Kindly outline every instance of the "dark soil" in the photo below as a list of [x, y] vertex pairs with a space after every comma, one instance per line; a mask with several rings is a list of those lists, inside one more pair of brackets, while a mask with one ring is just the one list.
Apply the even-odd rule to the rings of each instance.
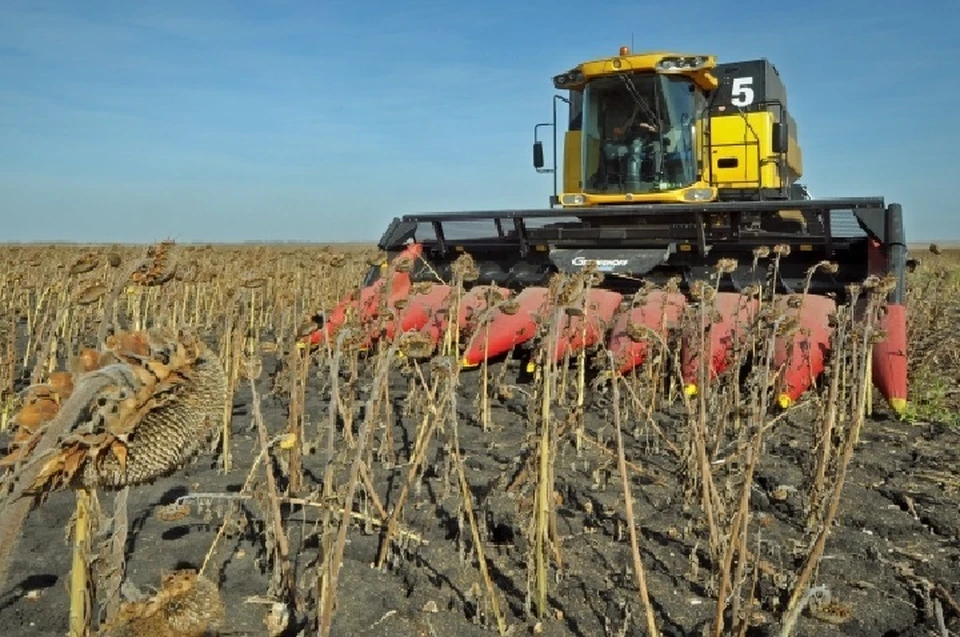
[[[959, 432], [934, 424], [902, 424], [881, 410], [867, 422], [851, 466], [837, 521], [830, 533], [822, 563], [812, 579], [849, 612], [840, 624], [803, 614], [796, 635], [937, 635], [934, 602], [939, 599], [947, 628], [960, 633], [960, 616], [949, 600], [960, 600]], [[440, 433], [427, 457], [429, 468], [406, 504], [401, 526], [430, 542], [405, 541], [381, 571], [373, 568], [380, 542], [379, 530], [354, 523], [348, 536], [333, 627], [335, 635], [495, 635], [448, 450], [449, 429]], [[636, 588], [611, 424], [601, 405], [588, 420], [587, 434], [603, 446], [585, 445], [579, 456], [568, 435], [556, 460], [559, 529], [564, 569], [552, 572], [550, 596], [553, 612], [540, 626], [544, 635], [645, 635], [644, 610]], [[697, 509], [685, 507], [681, 469], [650, 429], [628, 420], [623, 429], [628, 460], [643, 469], [631, 475], [642, 560], [657, 622], [663, 635], [699, 635], [711, 624], [716, 608], [702, 522]], [[526, 533], [532, 489], [526, 483], [510, 488], [526, 458], [531, 437], [520, 398], [493, 401], [493, 431], [483, 432], [476, 416], [477, 374], [464, 372], [460, 406], [459, 435], [490, 570], [514, 635], [531, 634], [537, 621], [526, 613]], [[218, 459], [209, 453], [183, 472], [131, 492], [129, 503], [128, 580], [141, 592], [159, 586], [161, 570], [202, 564], [222, 518], [217, 504], [174, 522], [157, 518], [162, 506], [185, 494], [239, 492], [258, 448], [249, 389], [242, 384], [235, 403], [232, 473], [223, 476]], [[752, 495], [751, 547], [763, 558], [756, 589], [761, 602], [748, 635], [774, 634], [788, 584], [800, 567], [812, 537], [803, 528], [811, 430], [810, 416], [799, 407], [794, 417], [781, 420], [768, 438]], [[75, 498], [62, 492], [31, 513], [7, 584], [0, 592], [0, 625], [4, 636], [65, 634], [67, 628], [70, 551], [66, 533]], [[256, 502], [242, 505], [251, 517], [245, 530], [220, 540], [210, 572], [219, 582], [229, 610], [225, 634], [263, 635], [271, 568], [260, 537], [262, 513]], [[400, 417], [406, 380], [398, 376], [392, 386], [395, 466], [379, 460], [371, 469], [381, 501], [391, 511], [406, 477], [417, 422]], [[284, 507], [302, 603], [309, 606], [314, 600], [317, 509]], [[287, 398], [270, 393], [274, 361], [266, 360], [259, 386], [265, 422], [273, 435], [283, 430], [287, 421]], [[323, 428], [328, 410], [315, 372], [308, 390], [307, 434]], [[304, 457], [305, 497], [317, 489], [323, 453]], [[678, 420], [664, 415], [658, 423], [674, 439]], [[112, 508], [112, 494], [99, 494], [103, 508]], [[374, 444], [378, 451], [384, 428], [379, 427]], [[365, 498], [357, 498], [364, 511], [373, 510]], [[347, 472], [340, 466], [338, 483]]]

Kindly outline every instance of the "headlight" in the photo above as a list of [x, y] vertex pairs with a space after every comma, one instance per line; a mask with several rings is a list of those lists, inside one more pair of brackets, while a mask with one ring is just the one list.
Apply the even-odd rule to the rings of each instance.
[[586, 200], [583, 194], [566, 194], [561, 196], [561, 203], [565, 205], [580, 205], [584, 204]]
[[714, 196], [714, 191], [710, 188], [692, 188], [685, 191], [683, 196], [685, 201], [692, 202], [698, 202], [711, 201]]

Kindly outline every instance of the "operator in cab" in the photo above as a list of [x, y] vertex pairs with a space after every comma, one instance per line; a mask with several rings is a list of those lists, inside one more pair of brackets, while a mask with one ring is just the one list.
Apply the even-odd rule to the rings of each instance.
[[660, 123], [651, 108], [639, 99], [631, 99], [625, 94], [626, 99], [607, 101], [604, 120], [606, 124], [603, 147], [604, 161], [594, 178], [596, 185], [614, 186], [620, 192], [639, 192], [643, 187], [642, 183], [655, 181], [660, 172], [662, 164], [662, 148], [659, 135]]
[[[636, 137], [643, 134], [642, 130], [651, 133], [657, 133], [659, 129], [659, 123], [656, 119], [655, 114], [646, 109], [638, 102], [628, 116], [623, 117], [621, 125], [612, 127], [612, 136], [613, 140], [621, 142], [627, 142]], [[640, 117], [642, 113], [645, 117]]]

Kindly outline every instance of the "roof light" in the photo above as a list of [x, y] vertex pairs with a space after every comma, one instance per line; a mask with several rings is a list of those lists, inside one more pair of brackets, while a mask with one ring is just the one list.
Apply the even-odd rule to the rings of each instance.
[[626, 46], [621, 46], [619, 50], [619, 55], [621, 56], [625, 56], [629, 55], [630, 51], [628, 47]]
[[584, 76], [582, 72], [578, 67], [565, 73], [561, 73], [553, 78], [555, 88], [562, 88], [573, 83], [575, 85], [584, 82]]
[[657, 63], [656, 67], [657, 71], [663, 72], [699, 70], [706, 67], [708, 60], [706, 56], [687, 56], [683, 57], [664, 57]]

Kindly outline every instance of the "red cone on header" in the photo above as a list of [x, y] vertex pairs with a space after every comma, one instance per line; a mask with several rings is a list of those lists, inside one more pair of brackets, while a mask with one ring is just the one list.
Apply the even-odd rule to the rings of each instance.
[[[512, 293], [509, 289], [496, 286], [488, 286], [484, 285], [472, 288], [464, 293], [461, 299], [456, 329], [459, 331], [460, 339], [468, 338], [482, 314], [487, 308], [490, 300], [505, 299], [509, 298]], [[423, 334], [430, 338], [435, 346], [444, 336], [449, 324], [449, 313], [452, 309], [454, 299], [448, 296], [443, 306], [439, 308], [432, 308], [431, 318], [422, 327], [416, 328]]]
[[462, 359], [462, 367], [473, 367], [488, 359], [507, 353], [511, 349], [528, 341], [536, 336], [539, 322], [548, 318], [551, 311], [548, 287], [530, 287], [522, 291], [501, 307], [494, 310], [492, 318], [484, 324], [479, 325], [474, 329]]
[[411, 286], [408, 296], [405, 298], [406, 304], [400, 311], [398, 315], [398, 321], [389, 321], [384, 331], [384, 338], [390, 340], [394, 338], [396, 331], [396, 323], [399, 323], [401, 333], [419, 331], [427, 326], [434, 316], [442, 311], [449, 301], [452, 289], [449, 285], [428, 283]]
[[649, 351], [650, 342], [658, 337], [664, 341], [667, 337], [669, 330], [677, 328], [680, 324], [682, 312], [686, 304], [686, 297], [678, 292], [671, 293], [658, 290], [654, 290], [636, 299], [639, 304], [618, 315], [614, 323], [608, 347], [613, 354], [619, 373], [624, 374], [643, 363]]
[[567, 313], [563, 315], [554, 359], [560, 361], [565, 355], [576, 355], [582, 349], [589, 349], [603, 339], [623, 298], [622, 294], [607, 289], [592, 288], [587, 292], [585, 306], [583, 314]]
[[736, 342], [741, 340], [756, 314], [759, 305], [755, 299], [733, 292], [719, 292], [713, 303], [707, 302], [709, 308], [704, 322], [706, 331], [705, 339], [701, 339], [701, 334], [696, 329], [685, 334], [681, 356], [681, 367], [685, 394], [689, 396], [697, 395], [700, 361], [706, 358], [708, 381], [712, 381], [729, 368], [730, 356]]
[[826, 358], [830, 348], [833, 329], [830, 324], [830, 317], [836, 310], [836, 301], [823, 296], [794, 294], [777, 298], [777, 307], [788, 317], [798, 320], [798, 328], [776, 338], [773, 363], [774, 369], [783, 370], [782, 383], [777, 402], [783, 408], [788, 408], [808, 390], [824, 370]]
[[[908, 374], [907, 343], [907, 308], [901, 303], [889, 303], [878, 327], [887, 334], [884, 340], [874, 344], [872, 354], [872, 381], [894, 411], [901, 415], [905, 413], [907, 406]], [[870, 240], [867, 253], [869, 271], [880, 277], [889, 270], [889, 261], [880, 243], [875, 240]]]
[[[381, 277], [372, 284], [360, 290], [359, 293], [353, 292], [325, 317], [323, 326], [306, 337], [306, 341], [311, 347], [319, 345], [334, 335], [345, 322], [349, 308], [358, 312], [361, 325], [370, 325], [379, 315], [380, 304], [384, 291], [384, 287], [388, 279]], [[398, 300], [407, 299], [412, 283], [408, 271], [395, 271], [389, 278], [390, 283], [386, 301], [389, 306], [395, 306]], [[403, 259], [415, 260], [420, 254], [423, 247], [419, 244], [412, 244], [393, 261], [396, 263]], [[388, 274], [387, 266], [383, 265], [383, 273]], [[368, 345], [373, 335], [368, 338]]]
[[905, 305], [900, 304], [889, 304], [886, 309], [886, 313], [882, 320], [882, 325], [887, 337], [873, 346], [872, 359], [872, 375], [874, 383], [896, 413], [903, 414], [907, 407], [908, 373], [907, 344], [907, 318]]

